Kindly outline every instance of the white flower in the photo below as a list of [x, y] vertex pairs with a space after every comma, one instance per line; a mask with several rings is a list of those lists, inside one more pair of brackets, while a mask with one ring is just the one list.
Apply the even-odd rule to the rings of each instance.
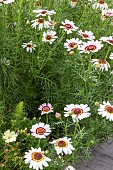
[[109, 44], [113, 45], [113, 36], [108, 36], [110, 37], [101, 37], [100, 40], [101, 40], [108, 43]]
[[79, 104], [81, 105], [75, 104], [69, 104], [71, 105], [66, 105], [66, 108], [65, 106], [64, 111], [67, 111], [63, 113], [65, 113], [65, 115], [63, 116], [67, 117], [72, 116], [73, 122], [75, 122], [82, 119], [89, 117], [91, 114], [90, 112], [89, 114], [90, 109], [87, 104], [83, 105], [85, 104]]
[[3, 139], [4, 138], [6, 143], [10, 143], [11, 142], [16, 141], [17, 136], [18, 136], [14, 131], [10, 132], [10, 130], [8, 130], [5, 132], [4, 133]]
[[40, 105], [38, 109], [39, 110], [43, 111], [41, 113], [41, 115], [46, 114], [53, 112], [53, 108], [51, 104], [49, 102], [48, 104], [44, 103], [45, 104]]
[[41, 151], [41, 150], [40, 146], [38, 149], [36, 148], [31, 147], [31, 151], [30, 149], [29, 152], [25, 152], [25, 157], [24, 155], [25, 160], [25, 164], [26, 164], [30, 163], [29, 168], [32, 168], [37, 170], [41, 169], [42, 170], [43, 168], [44, 167], [42, 166], [47, 167], [49, 166], [47, 162], [49, 162], [52, 160], [44, 155], [44, 151]]
[[100, 104], [100, 108], [98, 110], [98, 114], [102, 116], [102, 117], [106, 117], [106, 119], [110, 119], [108, 120], [113, 121], [113, 106], [108, 102], [110, 101], [105, 102], [104, 100], [103, 103], [104, 104]]
[[9, 4], [15, 1], [13, 0], [0, 0], [0, 3], [7, 4]]
[[46, 124], [44, 126], [44, 123], [39, 122], [41, 123], [39, 123], [31, 126], [33, 127], [29, 130], [33, 133], [30, 134], [36, 138], [46, 138], [46, 136], [48, 136], [51, 132], [50, 125]]
[[63, 30], [67, 32], [67, 34], [69, 34], [73, 32], [71, 31], [75, 31], [79, 28], [75, 26], [73, 22], [73, 21], [68, 20], [66, 19], [63, 23], [62, 21], [62, 25], [64, 25], [59, 27], [65, 29]]
[[77, 3], [77, 0], [70, 0], [70, 5], [71, 7], [75, 7]]
[[112, 17], [113, 17], [113, 9], [105, 9], [107, 10], [102, 10], [102, 14], [101, 17], [102, 21], [105, 21], [107, 18]]
[[99, 0], [99, 1], [94, 3], [92, 6], [94, 9], [100, 8], [100, 10], [104, 10], [108, 9], [108, 7], [107, 3], [103, 0]]
[[59, 37], [55, 36], [56, 32], [51, 30], [47, 30], [49, 31], [43, 33], [43, 36], [42, 41], [45, 42], [49, 42], [51, 45], [55, 40], [57, 38]]
[[41, 30], [44, 28], [42, 27], [47, 28], [49, 27], [49, 21], [45, 21], [43, 18], [39, 18], [39, 19], [32, 20], [31, 22], [33, 22], [32, 26], [31, 24], [32, 28], [35, 28], [35, 30], [38, 25], [38, 29]]
[[103, 47], [103, 43], [102, 45], [97, 39], [96, 41], [92, 40], [93, 41], [84, 42], [80, 45], [78, 45], [78, 50], [80, 50], [80, 53], [88, 53], [88, 55], [91, 51], [93, 53], [98, 51]]
[[95, 39], [95, 37], [91, 31], [84, 31], [84, 33], [81, 29], [80, 31], [79, 29], [78, 34], [82, 36], [83, 39], [87, 39], [91, 40]]
[[66, 167], [65, 170], [76, 170], [74, 167], [69, 165], [69, 166]]
[[35, 49], [36, 45], [31, 42], [33, 41], [31, 41], [27, 43], [23, 43], [22, 47], [27, 49], [26, 50], [26, 51], [32, 53], [32, 49], [36, 50]]
[[113, 59], [113, 53], [111, 53], [109, 57], [112, 61]]
[[90, 61], [94, 64], [92, 65], [95, 66], [95, 69], [99, 69], [103, 71], [103, 70], [108, 71], [108, 70], [110, 67], [109, 63], [105, 60], [103, 59], [93, 59]]
[[74, 149], [75, 151], [75, 148], [70, 144], [73, 142], [70, 142], [71, 138], [68, 139], [67, 137], [62, 137], [64, 138], [60, 138], [56, 140], [54, 140], [51, 142], [49, 143], [54, 144], [55, 149], [57, 153], [57, 155], [62, 154], [63, 156], [63, 151], [67, 156], [67, 154], [71, 154]]
[[76, 39], [74, 38], [70, 39], [69, 41], [69, 39], [65, 40], [68, 42], [64, 43], [64, 48], [67, 48], [67, 52], [68, 51], [74, 50], [72, 49], [79, 47], [77, 46], [83, 42], [77, 38]]

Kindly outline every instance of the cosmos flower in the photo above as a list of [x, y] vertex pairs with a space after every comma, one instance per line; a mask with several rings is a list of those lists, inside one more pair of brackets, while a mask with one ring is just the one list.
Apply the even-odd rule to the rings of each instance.
[[82, 119], [89, 117], [91, 114], [90, 112], [89, 114], [90, 109], [87, 104], [83, 105], [85, 104], [79, 104], [81, 105], [75, 104], [69, 104], [71, 105], [66, 105], [66, 107], [64, 109], [65, 112], [63, 113], [65, 113], [64, 116], [67, 117], [71, 116], [73, 120], [73, 122], [75, 122]]
[[27, 152], [25, 152], [25, 157], [24, 155], [25, 160], [25, 164], [26, 164], [30, 163], [29, 168], [32, 168], [36, 170], [42, 169], [41, 170], [43, 169], [43, 166], [46, 167], [48, 167], [49, 166], [47, 162], [49, 162], [52, 160], [44, 155], [44, 151], [41, 151], [41, 150], [40, 146], [38, 149], [36, 148], [31, 147], [31, 148], [32, 149]]
[[98, 114], [102, 116], [102, 117], [106, 117], [106, 119], [110, 119], [108, 120], [113, 121], [113, 107], [108, 100], [107, 102], [103, 101], [103, 103], [104, 104], [100, 104], [100, 108], [98, 110]]
[[84, 31], [84, 33], [81, 29], [80, 31], [79, 29], [78, 34], [82, 36], [83, 40], [84, 39], [92, 40], [96, 38], [95, 37], [91, 31]]
[[96, 2], [91, 6], [95, 9], [100, 8], [100, 10], [104, 10], [108, 9], [108, 7], [107, 3], [103, 0], [98, 0], [98, 2]]
[[49, 31], [43, 33], [43, 36], [42, 41], [45, 42], [49, 42], [51, 45], [55, 40], [57, 38], [59, 37], [55, 36], [56, 32], [51, 30], [47, 30]]
[[88, 53], [88, 55], [91, 51], [93, 53], [99, 51], [103, 46], [104, 45], [97, 40], [96, 41], [92, 40], [93, 41], [84, 42], [80, 45], [78, 45], [78, 49], [80, 52], [81, 53]]
[[49, 21], [45, 21], [43, 18], [40, 18], [30, 21], [34, 23], [31, 25], [33, 29], [34, 27], [36, 30], [37, 25], [38, 27], [39, 28], [37, 29], [42, 30], [44, 26], [44, 28], [49, 28]]
[[48, 136], [51, 132], [50, 125], [46, 124], [40, 122], [40, 123], [33, 125], [32, 126], [31, 130], [30, 128], [31, 134], [31, 135], [35, 137], [36, 138], [46, 138], [46, 136]]
[[36, 50], [35, 49], [36, 45], [31, 42], [33, 41], [31, 41], [27, 43], [23, 43], [22, 47], [27, 49], [26, 50], [26, 51], [32, 53], [32, 49]]
[[98, 69], [104, 71], [102, 70], [108, 71], [108, 70], [110, 67], [109, 63], [105, 60], [103, 59], [92, 59], [91, 62], [92, 62], [94, 67], [96, 68], [94, 69]]
[[62, 156], [64, 152], [67, 156], [67, 154], [72, 154], [72, 151], [76, 149], [70, 144], [73, 142], [70, 142], [71, 138], [68, 139], [67, 137], [62, 137], [64, 138], [60, 138], [56, 140], [54, 140], [51, 142], [50, 143], [50, 144], [54, 144], [55, 149], [57, 153], [57, 155], [62, 154]]
[[48, 104], [44, 103], [45, 104], [40, 105], [38, 109], [39, 110], [41, 110], [41, 115], [46, 114], [53, 112], [53, 108], [51, 104], [49, 102]]
[[79, 28], [75, 26], [73, 22], [73, 21], [68, 20], [66, 19], [63, 23], [62, 21], [62, 26], [59, 27], [65, 29], [63, 30], [67, 32], [67, 34], [69, 34], [73, 32], [71, 31], [75, 31]]
[[68, 42], [64, 43], [64, 48], [67, 48], [67, 51], [70, 51], [78, 47], [78, 44], [81, 44], [83, 42], [77, 38], [76, 39], [74, 38], [70, 39], [65, 40]]
[[17, 136], [18, 136], [14, 131], [10, 132], [10, 130], [8, 130], [5, 132], [4, 133], [3, 139], [4, 138], [6, 143], [10, 143], [11, 142], [16, 141]]
[[71, 7], [75, 7], [77, 3], [77, 0], [70, 0], [70, 2], [69, 2]]
[[113, 36], [108, 36], [110, 37], [101, 37], [100, 40], [104, 42], [108, 42], [106, 43], [113, 45]]
[[13, 0], [0, 0], [0, 3], [7, 4], [9, 4], [15, 1]]

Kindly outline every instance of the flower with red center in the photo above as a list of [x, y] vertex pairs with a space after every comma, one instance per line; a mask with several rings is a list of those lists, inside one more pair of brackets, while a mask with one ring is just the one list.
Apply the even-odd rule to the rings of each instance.
[[55, 36], [56, 32], [51, 30], [47, 30], [49, 31], [43, 33], [43, 36], [42, 41], [45, 42], [49, 42], [51, 45], [55, 40], [57, 38], [59, 37]]
[[51, 104], [49, 102], [48, 104], [44, 103], [45, 104], [40, 105], [38, 109], [39, 110], [41, 110], [41, 115], [46, 114], [53, 112], [53, 108]]
[[102, 70], [108, 71], [108, 70], [110, 67], [110, 65], [106, 60], [102, 59], [93, 59], [90, 61], [94, 64], [91, 65], [94, 66], [96, 70], [97, 69], [101, 70], [104, 71]]
[[82, 119], [89, 117], [91, 114], [90, 112], [89, 114], [90, 109], [87, 104], [83, 105], [85, 104], [79, 104], [81, 105], [75, 104], [69, 104], [71, 105], [66, 105], [66, 107], [64, 109], [65, 113], [64, 111], [65, 115], [63, 116], [68, 117], [71, 115], [73, 120], [73, 122], [75, 122]]
[[102, 13], [101, 18], [103, 21], [110, 17], [113, 17], [113, 9], [104, 9], [106, 10], [102, 10]]
[[26, 50], [26, 51], [32, 53], [32, 49], [35, 50], [36, 45], [31, 42], [33, 41], [31, 41], [27, 43], [23, 43], [22, 47], [27, 49]]
[[48, 26], [49, 22], [50, 21], [46, 21], [42, 18], [40, 18], [30, 21], [34, 23], [30, 26], [32, 26], [32, 28], [36, 28], [38, 25], [40, 31], [41, 29], [42, 31], [43, 27], [45, 28], [49, 28], [49, 24]]
[[95, 37], [91, 31], [84, 31], [84, 33], [81, 29], [80, 31], [79, 29], [78, 34], [82, 36], [83, 40], [84, 39], [92, 40], [96, 38]]
[[110, 37], [101, 37], [100, 40], [104, 42], [108, 42], [106, 43], [113, 45], [113, 36], [108, 36]]
[[49, 143], [54, 144], [55, 149], [57, 153], [57, 155], [62, 154], [62, 156], [64, 152], [67, 156], [67, 154], [71, 154], [74, 149], [75, 151], [75, 148], [70, 144], [73, 142], [70, 142], [71, 138], [68, 139], [67, 137], [62, 137], [64, 138], [60, 138], [56, 140], [54, 140], [51, 142]]
[[73, 32], [71, 31], [75, 31], [79, 28], [75, 26], [73, 22], [73, 21], [68, 20], [66, 19], [63, 23], [62, 21], [62, 26], [59, 27], [65, 29], [63, 30], [67, 32], [67, 34], [69, 34]]
[[100, 108], [98, 110], [98, 114], [102, 116], [102, 117], [106, 117], [106, 119], [110, 119], [108, 120], [113, 121], [113, 105], [110, 104], [109, 101], [105, 102], [104, 100], [103, 103], [104, 104], [100, 104]]
[[48, 167], [49, 166], [47, 162], [49, 162], [52, 160], [44, 155], [44, 151], [41, 151], [41, 150], [40, 146], [38, 149], [36, 148], [31, 147], [31, 151], [30, 149], [29, 152], [25, 152], [25, 157], [24, 155], [25, 160], [25, 164], [26, 164], [30, 163], [29, 168], [32, 168], [37, 170], [41, 169], [42, 170], [43, 168], [43, 166]]
[[31, 130], [30, 128], [31, 134], [31, 135], [35, 137], [36, 138], [46, 138], [46, 136], [48, 136], [51, 132], [50, 125], [46, 124], [40, 122], [40, 123], [33, 125], [32, 126]]
[[100, 8], [102, 10], [108, 9], [108, 7], [107, 3], [103, 0], [99, 0], [99, 1], [94, 3], [92, 7], [95, 9]]
[[77, 0], [70, 0], [70, 5], [71, 7], [75, 7], [77, 3]]
[[68, 42], [64, 43], [64, 48], [67, 48], [67, 51], [70, 51], [78, 47], [78, 45], [82, 43], [82, 41], [77, 38], [76, 39], [74, 38], [70, 39], [69, 41], [69, 39], [65, 40]]
[[93, 41], [84, 42], [80, 45], [78, 45], [78, 49], [80, 52], [81, 53], [88, 53], [88, 55], [91, 51], [93, 53], [99, 51], [103, 46], [104, 45], [97, 40], [96, 41], [92, 40]]

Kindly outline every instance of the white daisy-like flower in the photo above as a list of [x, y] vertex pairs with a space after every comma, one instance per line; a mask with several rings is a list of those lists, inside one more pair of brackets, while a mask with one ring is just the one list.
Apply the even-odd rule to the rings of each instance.
[[96, 38], [95, 37], [91, 31], [84, 31], [84, 33], [81, 29], [80, 31], [79, 29], [78, 34], [82, 36], [83, 40], [84, 39], [92, 40]]
[[3, 139], [4, 138], [6, 143], [10, 143], [11, 142], [16, 141], [17, 136], [18, 136], [14, 131], [10, 132], [10, 130], [8, 130], [5, 132], [4, 133]]
[[108, 7], [107, 3], [103, 0], [99, 0], [99, 1], [94, 3], [92, 6], [94, 9], [100, 8], [100, 10], [104, 10], [108, 9]]
[[53, 108], [51, 104], [49, 102], [48, 104], [44, 103], [45, 104], [40, 105], [38, 109], [39, 110], [41, 110], [41, 115], [46, 114], [53, 112]]
[[109, 57], [112, 61], [113, 59], [113, 53], [111, 53]]
[[101, 17], [102, 21], [105, 21], [107, 18], [112, 17], [113, 17], [113, 9], [105, 9], [107, 10], [102, 10], [102, 14]]
[[104, 42], [108, 42], [106, 43], [113, 45], [113, 36], [108, 36], [110, 37], [101, 37], [100, 40]]
[[78, 47], [78, 45], [82, 43], [82, 41], [77, 38], [76, 39], [74, 38], [70, 39], [65, 40], [68, 42], [64, 43], [64, 48], [67, 48], [67, 51], [70, 51]]
[[63, 30], [67, 32], [67, 34], [69, 34], [73, 32], [71, 31], [75, 31], [79, 28], [75, 26], [73, 22], [73, 21], [68, 20], [66, 19], [63, 23], [62, 21], [62, 26], [59, 27], [65, 29]]
[[77, 170], [72, 166], [70, 165], [66, 167], [65, 170]]
[[49, 166], [47, 162], [49, 162], [52, 160], [44, 155], [44, 151], [41, 151], [41, 150], [40, 146], [38, 149], [36, 148], [31, 147], [31, 151], [30, 149], [29, 152], [25, 152], [25, 157], [24, 155], [25, 160], [25, 164], [26, 164], [30, 163], [29, 168], [32, 168], [37, 170], [41, 169], [42, 170], [43, 168], [44, 167], [42, 166], [47, 167]]
[[51, 142], [49, 143], [54, 144], [55, 149], [57, 153], [57, 155], [62, 154], [62, 156], [64, 152], [67, 156], [67, 154], [72, 154], [72, 151], [76, 149], [70, 144], [73, 142], [70, 142], [71, 138], [68, 139], [67, 137], [62, 137], [64, 138], [60, 138], [56, 140], [54, 140]]
[[106, 60], [102, 59], [92, 59], [91, 62], [92, 62], [94, 67], [96, 68], [94, 69], [98, 69], [104, 71], [102, 70], [108, 71], [108, 70], [110, 67], [110, 65]]
[[51, 132], [50, 125], [46, 124], [39, 122], [41, 123], [39, 123], [31, 126], [33, 127], [29, 130], [33, 133], [30, 134], [36, 138], [46, 138], [46, 136], [48, 136]]
[[32, 49], [35, 50], [36, 45], [31, 42], [33, 41], [31, 41], [27, 43], [23, 43], [22, 47], [27, 49], [26, 50], [26, 51], [32, 53]]
[[33, 29], [34, 28], [35, 28], [35, 30], [38, 25], [38, 29], [41, 30], [42, 30], [44, 26], [44, 28], [49, 28], [49, 21], [47, 21], [42, 18], [40, 18], [30, 21], [34, 23], [31, 25]]
[[70, 0], [70, 2], [69, 2], [71, 7], [75, 7], [77, 3], [77, 0]]
[[113, 105], [111, 105], [109, 101], [105, 102], [104, 100], [103, 103], [104, 104], [100, 104], [100, 108], [98, 110], [98, 114], [102, 116], [102, 117], [106, 117], [106, 119], [110, 119], [108, 120], [113, 121]]
[[47, 30], [49, 31], [43, 33], [42, 41], [45, 42], [49, 42], [51, 45], [56, 39], [57, 38], [59, 37], [55, 36], [56, 32], [51, 30]]
[[65, 106], [64, 111], [67, 111], [63, 113], [65, 113], [64, 116], [67, 117], [72, 116], [73, 122], [75, 122], [82, 119], [89, 117], [91, 114], [90, 112], [89, 114], [90, 109], [87, 104], [83, 105], [85, 104], [79, 104], [81, 105], [75, 104], [69, 104], [71, 105], [66, 105], [66, 108]]
[[54, 29], [54, 28], [56, 24], [57, 23], [51, 20], [48, 22], [48, 26], [50, 29]]
[[15, 1], [13, 0], [0, 0], [0, 3], [7, 4], [13, 3]]
[[99, 51], [103, 46], [103, 44], [97, 40], [96, 41], [92, 40], [93, 41], [84, 42], [80, 45], [78, 45], [78, 49], [80, 52], [81, 53], [88, 53], [88, 55], [91, 51], [93, 53]]

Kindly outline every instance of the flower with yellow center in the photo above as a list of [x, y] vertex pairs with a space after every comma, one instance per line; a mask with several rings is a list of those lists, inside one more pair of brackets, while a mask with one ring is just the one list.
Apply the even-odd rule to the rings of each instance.
[[32, 126], [31, 130], [30, 128], [31, 134], [31, 135], [35, 137], [36, 138], [46, 138], [46, 136], [48, 136], [51, 132], [50, 125], [46, 124], [40, 122], [40, 123], [33, 125]]
[[82, 119], [89, 117], [91, 114], [90, 112], [89, 114], [90, 109], [87, 104], [83, 105], [85, 104], [79, 104], [81, 105], [75, 104], [69, 104], [71, 105], [66, 105], [66, 107], [64, 109], [65, 113], [64, 111], [65, 114], [63, 115], [66, 117], [72, 116], [73, 122], [75, 122]]
[[46, 114], [53, 112], [53, 108], [51, 104], [49, 102], [48, 104], [44, 103], [45, 104], [40, 105], [38, 109], [39, 110], [41, 111], [41, 115]]
[[49, 42], [51, 45], [55, 40], [57, 38], [59, 37], [55, 36], [56, 32], [51, 30], [47, 30], [49, 31], [43, 33], [43, 36], [42, 41], [45, 42]]
[[11, 142], [16, 141], [17, 136], [18, 136], [14, 131], [10, 132], [10, 130], [8, 130], [5, 132], [4, 133], [3, 139], [4, 138], [6, 143], [10, 143]]
[[34, 28], [35, 28], [35, 30], [38, 25], [38, 29], [41, 30], [44, 28], [42, 27], [47, 28], [49, 27], [49, 21], [46, 21], [42, 18], [37, 18], [37, 19], [30, 21], [34, 24], [31, 25], [33, 29]]
[[62, 137], [64, 138], [60, 138], [56, 140], [54, 140], [51, 142], [49, 143], [54, 144], [55, 149], [57, 153], [57, 155], [62, 154], [62, 156], [64, 152], [67, 156], [67, 154], [71, 154], [74, 149], [75, 151], [75, 148], [70, 144], [73, 142], [70, 142], [71, 138], [68, 139], [67, 137]]
[[108, 120], [113, 121], [113, 105], [111, 105], [109, 101], [105, 102], [104, 100], [103, 103], [104, 104], [100, 104], [100, 108], [98, 110], [98, 114], [102, 116], [102, 117], [106, 117], [106, 119], [110, 119]]
[[43, 166], [48, 167], [49, 166], [47, 162], [49, 162], [52, 160], [44, 155], [44, 151], [41, 151], [41, 150], [40, 146], [38, 149], [36, 148], [31, 147], [31, 151], [30, 149], [29, 152], [25, 152], [25, 157], [24, 155], [25, 160], [25, 164], [26, 164], [30, 163], [29, 168], [32, 168], [37, 170], [41, 169], [42, 170], [43, 168]]
[[90, 61], [94, 64], [91, 65], [94, 66], [96, 70], [98, 69], [104, 71], [102, 70], [108, 71], [108, 70], [110, 67], [110, 65], [106, 60], [102, 59], [93, 59]]
[[27, 43], [23, 43], [22, 47], [27, 49], [26, 50], [26, 51], [32, 53], [32, 49], [35, 50], [36, 45], [31, 42], [33, 41], [31, 41]]

